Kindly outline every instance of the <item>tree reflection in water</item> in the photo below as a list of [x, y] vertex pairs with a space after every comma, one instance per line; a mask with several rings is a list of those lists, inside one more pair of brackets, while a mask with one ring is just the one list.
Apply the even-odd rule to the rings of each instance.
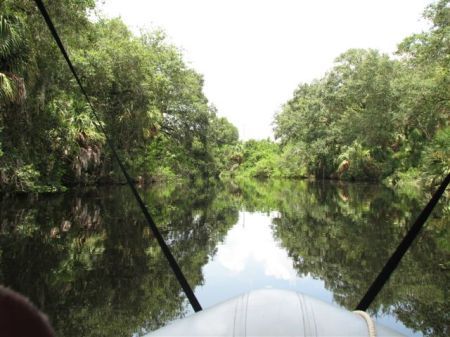
[[[187, 303], [183, 294], [127, 189], [116, 187], [37, 198], [3, 198], [0, 205], [0, 282], [26, 295], [49, 316], [59, 336], [130, 336], [154, 329], [186, 313]], [[324, 281], [325, 287], [333, 293], [336, 302], [350, 309], [354, 307], [405, 233], [425, 201], [397, 194], [381, 186], [357, 184], [345, 185], [326, 183], [275, 181], [262, 182], [246, 181], [225, 186], [160, 186], [144, 192], [150, 211], [189, 281], [194, 288], [204, 283], [202, 269], [213, 255], [229, 230], [238, 220], [239, 210], [265, 212], [278, 211], [272, 225], [273, 232], [292, 260], [299, 277], [308, 275]], [[370, 312], [394, 314], [407, 326], [426, 335], [445, 336], [449, 334], [450, 309], [448, 298], [450, 279], [450, 208], [448, 203], [442, 203], [371, 308]]]
[[[186, 302], [178, 284], [127, 190], [122, 188], [111, 188], [85, 193], [66, 194], [52, 197], [3, 199], [1, 205], [0, 260], [0, 282], [26, 295], [48, 315], [59, 336], [130, 336], [134, 333], [142, 334], [147, 330], [152, 330], [175, 318], [182, 316], [185, 311]], [[185, 189], [162, 193], [145, 193], [155, 218], [192, 286], [202, 283], [201, 269], [213, 252], [218, 241], [237, 220], [238, 209], [226, 202], [212, 189], [205, 191]]]
[[[382, 186], [359, 184], [346, 185], [338, 184], [309, 183], [304, 181], [295, 184], [280, 183], [276, 186], [267, 186], [268, 194], [250, 202], [252, 208], [257, 202], [266, 207], [274, 202], [273, 209], [279, 210], [279, 215], [273, 222], [274, 233], [288, 252], [300, 277], [308, 275], [325, 281], [325, 287], [333, 292], [335, 301], [346, 308], [353, 310], [407, 231], [426, 200], [419, 200], [396, 194]], [[450, 207], [448, 200], [441, 203], [410, 250], [406, 255], [391, 279], [368, 310], [373, 314], [393, 314], [408, 327], [430, 336], [448, 336], [450, 332], [450, 312], [449, 295], [450, 273]], [[251, 189], [265, 189], [254, 185]]]

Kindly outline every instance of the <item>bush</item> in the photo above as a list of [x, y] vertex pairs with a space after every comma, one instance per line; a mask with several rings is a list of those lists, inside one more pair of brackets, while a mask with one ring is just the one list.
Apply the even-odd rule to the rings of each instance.
[[425, 148], [422, 161], [421, 166], [425, 180], [430, 184], [433, 185], [439, 184], [441, 179], [450, 172], [450, 127], [446, 127], [446, 128], [439, 130], [435, 135], [429, 145]]
[[[338, 158], [340, 164], [339, 164], [337, 172], [341, 179], [358, 180], [378, 180], [381, 175], [381, 171], [380, 164], [373, 159], [369, 150], [365, 148], [355, 140], [350, 146], [345, 147], [345, 149]], [[348, 168], [343, 172], [342, 167], [345, 160], [348, 164]]]

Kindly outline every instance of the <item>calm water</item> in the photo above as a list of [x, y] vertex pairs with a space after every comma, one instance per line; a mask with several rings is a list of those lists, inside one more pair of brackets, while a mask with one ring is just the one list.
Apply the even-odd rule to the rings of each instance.
[[[157, 223], [204, 308], [208, 307], [249, 290], [269, 287], [295, 290], [352, 310], [405, 233], [426, 200], [398, 194], [380, 186], [360, 184], [344, 184], [301, 182], [265, 182], [248, 181], [240, 185], [216, 186], [159, 186], [142, 192]], [[0, 206], [0, 282], [26, 295], [49, 316], [59, 336], [138, 336], [155, 329], [178, 317], [192, 313], [185, 298], [127, 189], [123, 186], [35, 198], [28, 197], [2, 198]], [[450, 207], [448, 203], [440, 206], [369, 311], [378, 321], [410, 336], [446, 336], [450, 334]]]

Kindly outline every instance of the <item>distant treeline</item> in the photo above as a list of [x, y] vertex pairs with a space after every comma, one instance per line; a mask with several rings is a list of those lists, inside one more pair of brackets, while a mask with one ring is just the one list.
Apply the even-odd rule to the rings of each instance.
[[248, 142], [243, 148], [242, 169], [235, 174], [271, 177], [275, 176], [286, 177], [313, 176], [317, 178], [333, 178], [353, 180], [383, 180], [389, 184], [428, 186], [436, 184], [450, 169], [450, 13], [449, 0], [440, 0], [427, 7], [423, 16], [431, 22], [431, 28], [427, 31], [407, 37], [399, 44], [396, 57], [392, 58], [375, 50], [350, 49], [335, 59], [335, 66], [321, 78], [306, 84], [300, 84], [292, 97], [274, 117], [276, 144], [269, 141]]
[[[141, 181], [176, 176], [189, 178], [218, 176], [222, 148], [227, 144], [237, 144], [238, 130], [224, 118], [219, 118], [214, 107], [209, 104], [202, 91], [203, 77], [186, 65], [179, 50], [167, 42], [162, 31], [151, 31], [135, 37], [120, 19], [104, 20], [92, 20], [89, 15], [95, 7], [95, 0], [47, 1], [48, 10], [93, 103], [101, 117], [104, 126], [133, 176]], [[80, 184], [112, 183], [121, 180], [106, 144], [104, 136], [95, 129], [93, 116], [33, 1], [23, 0], [5, 0], [0, 3], [0, 191], [53, 191]]]

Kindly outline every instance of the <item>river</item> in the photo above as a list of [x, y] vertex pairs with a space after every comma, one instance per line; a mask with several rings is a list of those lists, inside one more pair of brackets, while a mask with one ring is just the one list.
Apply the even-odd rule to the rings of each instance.
[[[275, 288], [296, 290], [341, 307], [353, 309], [397, 245], [426, 201], [425, 197], [411, 193], [397, 193], [380, 185], [298, 181], [271, 181], [261, 182], [251, 180], [218, 186], [199, 183], [187, 186], [173, 184], [140, 190], [150, 211], [204, 308], [208, 307], [252, 289]], [[127, 188], [123, 186], [74, 191], [53, 195], [2, 197], [0, 208], [0, 282], [26, 295], [49, 316], [58, 336], [140, 336], [177, 318], [193, 313], [187, 301]], [[447, 336], [450, 332], [450, 205], [441, 203], [385, 287], [368, 310], [378, 321], [410, 336]]]

